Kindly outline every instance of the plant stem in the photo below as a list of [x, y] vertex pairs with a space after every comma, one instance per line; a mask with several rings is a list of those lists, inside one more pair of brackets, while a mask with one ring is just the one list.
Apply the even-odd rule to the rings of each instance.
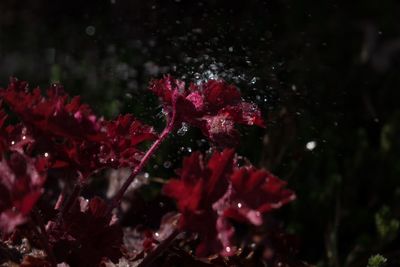
[[157, 257], [161, 255], [173, 242], [177, 236], [180, 232], [178, 229], [175, 229], [171, 234], [156, 247], [153, 251], [148, 254], [138, 266], [139, 267], [146, 267], [151, 266], [151, 265]]
[[[48, 237], [45, 226], [40, 214], [39, 213], [36, 209], [33, 209], [31, 214], [33, 219], [36, 223], [37, 225], [32, 224], [32, 226], [34, 230], [38, 236], [39, 239], [52, 265], [52, 266], [56, 266], [56, 260], [50, 246]], [[40, 231], [36, 228], [39, 227]]]
[[175, 115], [173, 115], [171, 119], [159, 137], [151, 146], [147, 151], [141, 160], [139, 164], [135, 167], [130, 175], [116, 194], [113, 198], [111, 203], [109, 207], [109, 212], [110, 212], [119, 205], [126, 191], [135, 178], [143, 169], [151, 157], [163, 142], [174, 129], [175, 119]]
[[64, 215], [68, 212], [74, 203], [75, 201], [79, 196], [81, 192], [82, 188], [80, 184], [78, 182], [76, 185], [75, 183], [73, 190], [69, 196], [64, 202], [65, 202], [63, 207], [62, 207], [58, 217], [59, 220], [61, 220]]

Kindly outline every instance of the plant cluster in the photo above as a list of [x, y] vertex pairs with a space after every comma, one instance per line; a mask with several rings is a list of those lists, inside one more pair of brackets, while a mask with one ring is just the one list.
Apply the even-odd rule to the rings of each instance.
[[[149, 89], [160, 98], [167, 124], [160, 134], [130, 114], [122, 115], [113, 120], [107, 120], [96, 115], [88, 105], [82, 104], [79, 97], [70, 98], [59, 84], [51, 85], [44, 96], [39, 88], [30, 90], [26, 82], [11, 79], [7, 88], [0, 90], [1, 105], [0, 118], [0, 263], [11, 265], [33, 266], [257, 266], [267, 263], [273, 266], [306, 266], [295, 258], [297, 239], [283, 231], [281, 226], [270, 217], [269, 213], [294, 200], [294, 192], [286, 188], [286, 183], [266, 170], [257, 168], [245, 159], [237, 155], [234, 148], [239, 142], [238, 124], [265, 127], [260, 111], [257, 106], [243, 100], [237, 88], [221, 80], [212, 80], [187, 86], [181, 81], [168, 76], [152, 81]], [[120, 207], [132, 184], [143, 173], [144, 168], [163, 142], [183, 124], [201, 129], [203, 135], [209, 140], [211, 148], [208, 153], [194, 152], [183, 160], [182, 168], [176, 171], [176, 176], [166, 181], [160, 194], [176, 202], [176, 210], [158, 214], [159, 221], [156, 227], [147, 227], [145, 221], [124, 228], [119, 221], [127, 210]], [[130, 169], [128, 178], [116, 188], [114, 196], [108, 199], [100, 192], [87, 198], [83, 197], [83, 192], [104, 169]]]

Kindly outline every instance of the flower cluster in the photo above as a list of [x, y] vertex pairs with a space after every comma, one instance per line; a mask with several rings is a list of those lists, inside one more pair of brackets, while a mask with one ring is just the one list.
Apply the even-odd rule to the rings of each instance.
[[[54, 84], [43, 93], [41, 89], [30, 90], [27, 83], [12, 78], [7, 88], [0, 90], [0, 207], [0, 255], [9, 255], [0, 258], [0, 262], [17, 262], [24, 266], [55, 266], [60, 263], [66, 266], [95, 266], [127, 261], [140, 266], [151, 266], [155, 260], [167, 251], [174, 251], [178, 262], [199, 262], [197, 257], [201, 257], [203, 266], [213, 266], [216, 258], [204, 261], [209, 255], [236, 256], [241, 245], [237, 231], [238, 225], [263, 226], [264, 214], [274, 210], [295, 199], [294, 192], [285, 188], [286, 183], [264, 169], [257, 169], [249, 163], [240, 165], [233, 147], [239, 144], [239, 132], [236, 128], [236, 124], [266, 126], [257, 106], [242, 99], [240, 92], [236, 87], [220, 80], [214, 80], [186, 87], [184, 82], [167, 76], [162, 79], [153, 81], [149, 89], [161, 99], [167, 124], [162, 134], [157, 134], [152, 127], [141, 122], [131, 114], [121, 115], [113, 120], [107, 120], [96, 115], [88, 105], [81, 103], [79, 97], [70, 98], [60, 85]], [[118, 208], [122, 198], [126, 194], [130, 184], [143, 169], [163, 141], [183, 123], [198, 128], [210, 142], [213, 152], [208, 156], [196, 151], [185, 158], [181, 169], [177, 170], [177, 177], [168, 180], [161, 192], [176, 203], [177, 213], [159, 214], [158, 218], [163, 218], [158, 232], [142, 222], [141, 228], [133, 225], [124, 229], [119, 222], [125, 210]], [[116, 169], [130, 168], [130, 175], [110, 201], [100, 198], [101, 192], [87, 200], [82, 195], [82, 190], [89, 185], [94, 175], [105, 169]], [[41, 253], [25, 253], [17, 250], [17, 255], [12, 254], [25, 238]], [[196, 256], [186, 249], [188, 245], [196, 248]], [[146, 151], [143, 144], [151, 145]], [[181, 240], [181, 246], [176, 243], [177, 238]]]
[[169, 76], [163, 79], [154, 81], [150, 88], [153, 92], [161, 98], [166, 113], [170, 120], [175, 116], [175, 123], [179, 125], [183, 122], [195, 127], [200, 128], [203, 134], [212, 142], [218, 145], [225, 146], [232, 146], [238, 144], [239, 133], [235, 128], [235, 124], [254, 125], [264, 127], [264, 123], [260, 111], [256, 105], [243, 101], [237, 88], [222, 81], [211, 80], [201, 84], [190, 84], [189, 88], [185, 88], [185, 83]]
[[251, 166], [236, 167], [233, 149], [226, 149], [221, 152], [214, 152], [207, 163], [201, 153], [194, 153], [184, 160], [183, 168], [180, 172], [180, 179], [172, 179], [164, 186], [164, 194], [176, 199], [179, 210], [181, 212], [180, 225], [182, 229], [193, 231], [200, 234], [202, 242], [197, 248], [197, 254], [202, 256], [217, 253], [228, 256], [235, 254], [234, 236], [235, 230], [231, 221], [256, 225], [262, 225], [262, 214], [281, 207], [282, 205], [294, 200], [295, 196], [292, 191], [284, 188], [286, 183], [264, 170], [258, 170]]

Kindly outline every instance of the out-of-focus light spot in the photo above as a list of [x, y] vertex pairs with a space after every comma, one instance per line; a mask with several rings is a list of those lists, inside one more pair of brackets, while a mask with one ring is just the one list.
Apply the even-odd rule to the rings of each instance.
[[87, 35], [92, 36], [95, 34], [96, 30], [97, 29], [93, 26], [89, 26], [85, 28], [87, 29], [85, 30]]

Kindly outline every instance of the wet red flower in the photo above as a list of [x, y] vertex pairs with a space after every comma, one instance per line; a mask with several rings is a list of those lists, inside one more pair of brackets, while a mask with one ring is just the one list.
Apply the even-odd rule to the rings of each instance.
[[165, 78], [153, 81], [150, 89], [162, 99], [164, 111], [167, 113], [170, 120], [175, 116], [176, 127], [182, 123], [187, 123], [192, 126], [200, 128], [203, 134], [214, 143], [225, 146], [233, 146], [237, 144], [239, 133], [235, 128], [235, 124], [256, 125], [261, 127], [265, 126], [260, 111], [256, 105], [243, 100], [239, 91], [236, 87], [221, 80], [211, 80], [198, 84], [190, 84], [189, 88], [185, 88], [185, 83], [170, 76], [166, 76]]

